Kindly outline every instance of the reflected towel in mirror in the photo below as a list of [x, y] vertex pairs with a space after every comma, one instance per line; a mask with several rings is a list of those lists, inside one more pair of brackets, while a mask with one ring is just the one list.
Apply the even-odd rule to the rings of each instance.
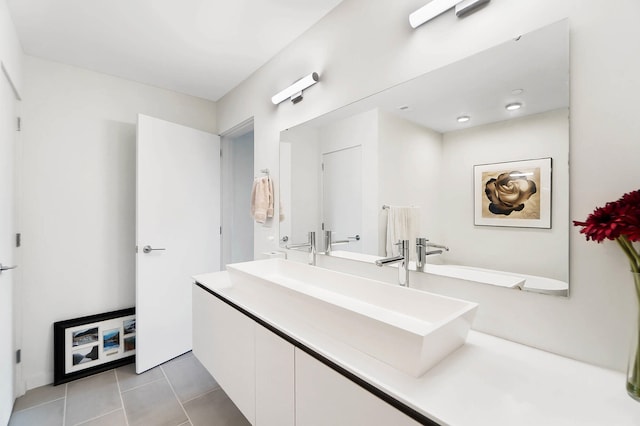
[[[399, 249], [396, 243], [400, 240], [409, 240], [410, 244], [414, 244], [416, 239], [420, 233], [420, 209], [416, 207], [389, 206], [386, 210], [387, 214], [386, 251], [386, 256], [395, 256], [399, 254]], [[415, 256], [415, 250], [410, 250], [411, 256]]]

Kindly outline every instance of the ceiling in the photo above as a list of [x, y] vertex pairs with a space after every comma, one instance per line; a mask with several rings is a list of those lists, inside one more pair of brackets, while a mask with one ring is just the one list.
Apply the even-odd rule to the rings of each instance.
[[240, 83], [339, 4], [341, 0], [57, 0], [6, 0], [16, 27], [23, 49], [26, 54], [72, 65], [175, 91], [216, 101]]
[[[319, 127], [358, 113], [378, 108], [441, 133], [463, 129], [557, 109], [569, 107], [569, 39], [568, 22], [563, 20], [503, 43], [474, 55], [368, 97], [342, 108], [324, 115], [304, 124]], [[506, 111], [505, 105], [516, 102], [522, 104], [522, 108], [516, 111]], [[467, 123], [459, 123], [456, 118], [463, 115], [471, 118]]]

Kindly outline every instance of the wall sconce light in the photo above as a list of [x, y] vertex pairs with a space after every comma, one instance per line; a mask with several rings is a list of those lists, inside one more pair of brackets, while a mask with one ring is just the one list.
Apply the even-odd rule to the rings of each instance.
[[416, 28], [443, 13], [447, 11], [455, 6], [455, 12], [457, 17], [463, 17], [489, 2], [491, 0], [432, 0], [421, 8], [410, 14], [409, 21], [412, 28]]
[[285, 89], [273, 96], [271, 100], [276, 105], [282, 102], [288, 98], [291, 98], [291, 100], [294, 104], [297, 103], [303, 99], [302, 91], [318, 82], [319, 78], [318, 74], [314, 72], [298, 80], [294, 83]]

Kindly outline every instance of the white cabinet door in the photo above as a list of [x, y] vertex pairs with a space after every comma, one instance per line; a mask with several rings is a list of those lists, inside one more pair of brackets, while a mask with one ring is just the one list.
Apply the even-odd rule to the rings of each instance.
[[256, 401], [255, 340], [255, 324], [252, 320], [196, 285], [193, 285], [193, 353], [219, 384], [251, 424], [256, 425], [255, 406]]
[[296, 348], [295, 353], [295, 382], [296, 426], [332, 426], [375, 425], [413, 426], [420, 424], [401, 412], [300, 350]]
[[256, 350], [256, 426], [291, 426], [295, 425], [294, 362], [294, 346], [260, 325], [255, 324]]
[[140, 114], [138, 120], [136, 177], [137, 181], [136, 210], [136, 230], [138, 251], [136, 257], [136, 312], [137, 318], [136, 371], [140, 373], [192, 349], [190, 277], [197, 274], [219, 270], [220, 254], [219, 228], [220, 224], [220, 138], [216, 135]]
[[203, 365], [211, 374], [215, 378], [216, 369], [214, 352], [216, 347], [211, 338], [213, 332], [212, 328], [216, 326], [215, 319], [215, 308], [213, 300], [214, 297], [195, 284], [192, 287], [192, 312], [193, 318], [192, 322], [193, 342], [193, 353]]

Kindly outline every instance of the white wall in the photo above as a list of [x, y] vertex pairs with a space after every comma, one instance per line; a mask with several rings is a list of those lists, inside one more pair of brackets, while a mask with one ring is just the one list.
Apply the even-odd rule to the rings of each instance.
[[[569, 224], [567, 220], [569, 207], [568, 154], [569, 122], [568, 111], [564, 109], [443, 134], [442, 180], [451, 190], [443, 191], [442, 205], [446, 206], [447, 224], [444, 230], [444, 242], [452, 250], [443, 256], [448, 263], [482, 267], [542, 276], [564, 281], [568, 281], [568, 268]], [[552, 229], [473, 226], [474, 201], [473, 186], [468, 184], [474, 181], [473, 170], [474, 165], [552, 157]], [[510, 256], [503, 256], [505, 250], [509, 252]]]
[[[442, 239], [444, 231], [442, 213], [444, 209], [440, 204], [439, 195], [443, 190], [445, 180], [441, 173], [442, 145], [442, 134], [403, 119], [387, 112], [379, 111], [379, 199], [381, 204], [419, 207], [421, 221], [418, 235], [424, 237], [435, 243], [445, 244]], [[379, 232], [384, 248], [386, 239], [386, 211], [377, 208], [384, 221], [380, 227]], [[411, 258], [415, 258], [415, 250], [410, 250]], [[384, 250], [377, 253], [384, 256]]]
[[134, 273], [135, 261], [135, 142], [137, 113], [141, 113], [211, 132], [216, 130], [216, 105], [208, 101], [32, 57], [25, 57], [23, 107], [22, 160], [18, 165], [21, 182], [19, 190], [23, 240], [22, 252], [24, 339], [23, 353], [24, 376], [28, 389], [53, 381], [53, 349], [52, 322], [133, 306], [135, 301]]
[[[366, 0], [347, 0], [217, 103], [219, 130], [229, 129], [251, 116], [255, 117], [257, 167], [268, 167], [277, 174], [279, 132], [366, 96], [553, 22], [568, 17], [571, 29], [571, 177], [570, 206], [572, 219], [584, 219], [595, 207], [637, 188], [640, 177], [640, 146], [637, 142], [640, 124], [636, 117], [636, 103], [640, 95], [640, 56], [630, 54], [630, 40], [640, 39], [640, 28], [636, 22], [640, 12], [640, 1], [620, 0], [614, 2], [563, 0], [495, 0], [477, 13], [460, 20], [450, 12], [413, 31], [407, 23], [408, 14], [424, 5], [425, 0], [372, 1]], [[635, 315], [636, 303], [626, 262], [615, 243], [600, 244], [586, 243], [576, 229], [571, 230], [571, 297], [567, 299], [475, 286], [452, 285], [440, 291], [482, 302], [474, 327], [481, 330], [602, 366], [624, 369], [627, 355], [627, 340]], [[295, 105], [288, 102], [275, 106], [268, 101], [273, 94], [310, 71], [320, 72], [320, 82], [306, 91], [304, 101]], [[278, 232], [277, 223], [270, 227], [255, 228], [255, 253], [275, 249]]]
[[289, 157], [285, 173], [280, 174], [279, 185], [282, 192], [282, 203], [277, 203], [283, 211], [284, 217], [283, 221], [280, 225], [282, 229], [281, 237], [288, 236], [288, 241], [282, 245], [302, 243], [306, 242], [310, 231], [316, 231], [317, 243], [320, 243], [320, 195], [321, 191], [319, 149], [319, 135], [317, 129], [297, 128], [282, 133], [281, 140], [285, 146], [281, 149], [287, 154], [282, 156], [284, 162]]
[[0, 60], [3, 70], [8, 76], [13, 86], [14, 91], [21, 95], [22, 91], [22, 49], [16, 33], [14, 25], [7, 6], [6, 1], [0, 1]]

